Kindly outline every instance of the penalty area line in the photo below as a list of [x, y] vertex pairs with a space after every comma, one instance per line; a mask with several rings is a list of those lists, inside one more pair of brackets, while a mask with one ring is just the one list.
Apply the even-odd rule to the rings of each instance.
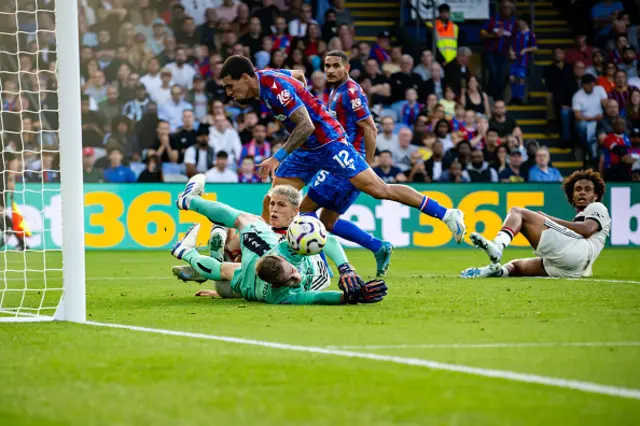
[[576, 390], [584, 392], [640, 400], [640, 389], [624, 388], [587, 382], [500, 370], [445, 363], [423, 359], [368, 353], [318, 347], [297, 345], [249, 339], [152, 328], [138, 326], [88, 321], [82, 324], [106, 328], [121, 329], [156, 334], [216, 341], [263, 347], [272, 349], [328, 355], [385, 362], [426, 368], [431, 369], [513, 381]]

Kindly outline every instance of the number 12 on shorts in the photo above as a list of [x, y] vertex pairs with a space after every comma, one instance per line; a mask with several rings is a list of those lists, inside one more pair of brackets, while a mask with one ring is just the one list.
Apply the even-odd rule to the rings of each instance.
[[351, 158], [349, 158], [349, 153], [345, 150], [341, 150], [343, 151], [338, 152], [338, 154], [334, 155], [333, 158], [335, 160], [339, 163], [342, 168], [349, 168], [353, 170], [355, 170], [354, 160]]

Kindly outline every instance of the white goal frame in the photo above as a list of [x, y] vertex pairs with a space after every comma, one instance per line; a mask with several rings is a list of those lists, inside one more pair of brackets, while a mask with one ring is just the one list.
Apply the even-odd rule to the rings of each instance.
[[59, 125], [60, 191], [62, 203], [62, 270], [63, 294], [53, 316], [35, 315], [0, 317], [0, 322], [32, 322], [58, 320], [77, 322], [86, 322], [85, 264], [84, 229], [84, 202], [82, 156], [82, 140], [80, 102], [81, 97], [77, 0], [55, 0], [55, 28], [57, 63]]

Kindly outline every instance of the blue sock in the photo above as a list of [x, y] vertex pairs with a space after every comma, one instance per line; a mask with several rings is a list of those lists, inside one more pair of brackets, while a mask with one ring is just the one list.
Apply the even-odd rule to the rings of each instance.
[[425, 196], [421, 204], [420, 211], [429, 216], [438, 218], [438, 219], [442, 220], [447, 212], [447, 208], [442, 206], [435, 200]]
[[346, 220], [338, 219], [338, 221], [334, 224], [332, 232], [335, 235], [357, 244], [375, 253], [379, 251], [382, 246], [382, 241], [374, 237], [361, 229], [356, 225], [351, 222]]

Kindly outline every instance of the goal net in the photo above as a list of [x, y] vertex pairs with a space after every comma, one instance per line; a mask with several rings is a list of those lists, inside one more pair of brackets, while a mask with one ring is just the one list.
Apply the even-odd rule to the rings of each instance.
[[0, 184], [2, 195], [0, 202], [0, 262], [2, 266], [2, 284], [0, 288], [0, 321], [35, 321], [56, 319], [84, 320], [84, 267], [80, 111], [76, 0], [10, 0], [0, 2], [0, 87], [2, 106], [0, 113], [0, 141], [2, 145]]

